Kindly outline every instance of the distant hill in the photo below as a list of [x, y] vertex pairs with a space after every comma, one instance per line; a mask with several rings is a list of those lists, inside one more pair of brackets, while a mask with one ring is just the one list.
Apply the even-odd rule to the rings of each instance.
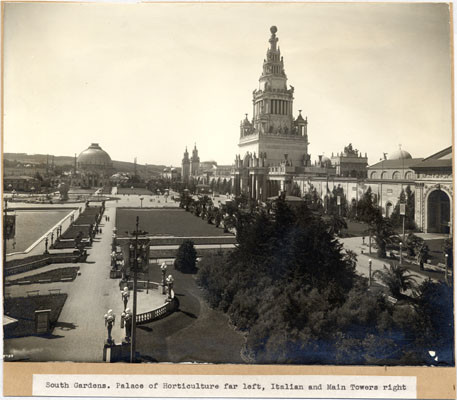
[[[54, 161], [54, 165], [59, 166], [74, 166], [74, 157], [68, 156], [57, 156], [41, 154], [13, 153], [4, 153], [3, 156], [4, 160], [15, 161], [22, 163], [39, 164], [45, 164], [48, 162], [50, 166]], [[146, 164], [148, 165], [137, 164], [137, 172], [141, 175], [145, 174], [150, 175], [150, 174], [155, 175], [161, 173], [165, 167], [164, 165], [158, 165]], [[127, 172], [134, 173], [134, 163], [130, 162], [120, 161], [113, 160], [113, 166], [116, 171], [121, 172]]]

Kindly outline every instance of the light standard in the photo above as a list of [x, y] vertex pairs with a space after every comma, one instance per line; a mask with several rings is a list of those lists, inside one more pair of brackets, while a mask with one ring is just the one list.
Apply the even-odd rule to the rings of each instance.
[[3, 220], [3, 273], [2, 272], [3, 279], [3, 293], [5, 293], [5, 287], [6, 279], [5, 281], [6, 263], [6, 257], [7, 235], [6, 227], [7, 213], [7, 205], [8, 201], [5, 197], [4, 201]]
[[167, 277], [166, 281], [168, 288], [168, 297], [167, 301], [171, 301], [172, 299], [172, 292], [174, 279], [171, 274]]
[[446, 252], [445, 257], [445, 282], [448, 283], [448, 258], [449, 256]]
[[115, 322], [115, 315], [111, 309], [104, 315], [105, 323], [105, 325], [107, 328], [108, 333], [107, 344], [111, 345], [113, 342], [111, 334], [113, 326]]
[[369, 259], [369, 287], [371, 287], [372, 281], [372, 259]]
[[402, 255], [403, 247], [402, 249], [403, 245], [403, 243], [401, 240], [399, 244], [400, 246], [400, 265], [402, 265], [403, 261], [403, 253]]
[[166, 292], [166, 276], [167, 266], [164, 261], [161, 266], [162, 278], [162, 294], [165, 294]]
[[132, 319], [132, 314], [129, 308], [126, 308], [124, 312], [121, 315], [122, 320], [123, 324], [125, 327], [125, 340], [128, 344], [130, 341], [132, 329], [132, 323], [133, 317]]
[[140, 199], [141, 204], [140, 208], [142, 208], [142, 204], [144, 199], [144, 197], [142, 197], [138, 198]]
[[130, 295], [130, 293], [128, 287], [129, 286], [125, 286], [123, 291], [121, 297], [122, 295], [122, 298], [124, 306], [124, 311], [128, 310], [127, 309], [127, 306]]

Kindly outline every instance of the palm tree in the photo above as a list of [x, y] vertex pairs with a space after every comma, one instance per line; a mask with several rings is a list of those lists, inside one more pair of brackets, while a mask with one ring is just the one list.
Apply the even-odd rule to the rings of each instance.
[[385, 264], [383, 270], [378, 270], [373, 273], [373, 277], [378, 277], [381, 282], [386, 286], [387, 286], [393, 297], [399, 298], [403, 296], [401, 294], [409, 289], [415, 289], [417, 285], [415, 278], [419, 276], [409, 273], [409, 270], [405, 267], [395, 263], [391, 263], [388, 269]]
[[385, 218], [379, 215], [378, 217], [373, 219], [368, 229], [369, 234], [374, 237], [377, 247], [377, 256], [381, 258], [386, 258], [386, 247], [388, 243], [391, 243], [394, 237], [398, 236], [393, 227], [389, 218]]
[[328, 228], [328, 232], [332, 235], [338, 235], [342, 229], [347, 229], [347, 224], [344, 218], [338, 215], [332, 215], [328, 218], [327, 222]]

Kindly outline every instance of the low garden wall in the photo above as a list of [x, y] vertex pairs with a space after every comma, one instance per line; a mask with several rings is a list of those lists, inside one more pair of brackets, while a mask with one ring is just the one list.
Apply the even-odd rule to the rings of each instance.
[[62, 253], [58, 254], [51, 254], [28, 257], [23, 259], [17, 260], [13, 260], [6, 263], [5, 276], [9, 276], [25, 272], [39, 268], [50, 264], [57, 263], [75, 263], [81, 261], [81, 256], [76, 254], [70, 253]]
[[162, 318], [170, 314], [175, 311], [179, 308], [179, 303], [178, 298], [174, 297], [171, 301], [158, 308], [154, 310], [143, 313], [137, 315], [136, 320], [137, 325], [145, 324]]

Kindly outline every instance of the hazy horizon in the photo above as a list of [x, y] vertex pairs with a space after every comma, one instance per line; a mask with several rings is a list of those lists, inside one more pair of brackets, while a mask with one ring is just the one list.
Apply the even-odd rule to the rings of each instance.
[[153, 164], [180, 166], [185, 147], [191, 150], [196, 142], [201, 161], [215, 160], [220, 164], [231, 164], [238, 153], [239, 123], [247, 112], [252, 119], [252, 92], [257, 86], [272, 24], [277, 26], [279, 42], [289, 84], [295, 87], [294, 116], [301, 110], [308, 119], [309, 150], [314, 161], [319, 154], [337, 153], [350, 143], [369, 157], [369, 164], [375, 164], [384, 154], [397, 150], [400, 144], [415, 157], [426, 157], [452, 144], [452, 102], [449, 5], [436, 3], [392, 3], [226, 4], [174, 4], [6, 3], [4, 18], [4, 152], [74, 156], [96, 141], [114, 160]]

